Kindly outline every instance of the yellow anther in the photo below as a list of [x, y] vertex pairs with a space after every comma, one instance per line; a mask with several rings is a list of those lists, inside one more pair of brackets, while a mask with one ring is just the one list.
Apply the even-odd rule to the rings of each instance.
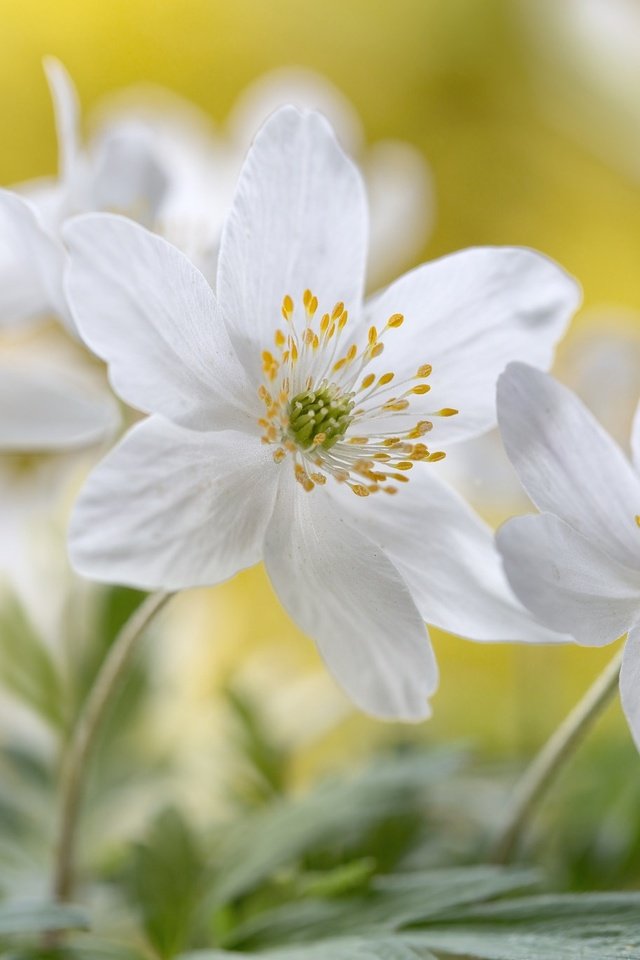
[[368, 340], [371, 345], [375, 344], [377, 340], [378, 335], [377, 334], [376, 326], [372, 326], [368, 332]]
[[400, 442], [400, 438], [396, 437], [392, 437], [384, 440], [382, 444], [386, 447], [394, 447]]
[[294, 307], [293, 301], [291, 297], [287, 294], [283, 299], [282, 308], [282, 312], [286, 320], [290, 318], [288, 317], [293, 313]]
[[322, 485], [326, 484], [327, 479], [325, 474], [317, 473], [314, 472], [310, 474], [311, 479], [318, 485]]
[[384, 342], [378, 342], [369, 350], [371, 358], [375, 358], [379, 356], [383, 352], [384, 348]]
[[303, 303], [305, 307], [308, 307], [310, 302], [312, 298], [312, 293], [309, 289], [305, 289], [303, 293]]
[[361, 389], [364, 390], [368, 389], [372, 385], [375, 380], [375, 375], [371, 373], [363, 378], [361, 385]]
[[416, 375], [419, 378], [429, 377], [432, 371], [432, 367], [431, 364], [424, 364], [418, 368]]
[[383, 409], [389, 411], [399, 411], [406, 410], [409, 406], [409, 401], [405, 399], [395, 400], [395, 399], [383, 405]]
[[333, 371], [336, 372], [340, 370], [345, 366], [346, 362], [346, 358], [341, 358], [340, 360], [336, 361], [336, 362], [333, 366]]
[[446, 457], [446, 453], [443, 451], [439, 451], [431, 454], [426, 458], [429, 462], [434, 462], [442, 460]]
[[338, 322], [338, 330], [342, 330], [346, 324], [348, 320], [348, 311], [344, 310]]
[[348, 363], [352, 362], [355, 358], [357, 354], [357, 345], [353, 344], [347, 352], [346, 356], [346, 360]]
[[319, 446], [326, 441], [326, 434], [321, 432], [314, 437], [313, 446]]
[[390, 495], [394, 495], [398, 492], [398, 488], [396, 487], [391, 486], [387, 486], [381, 488], [384, 492]]
[[311, 318], [315, 314], [318, 308], [318, 300], [314, 295], [306, 306], [307, 313]]
[[395, 374], [392, 372], [388, 372], [380, 377], [378, 383], [380, 386], [385, 385], [391, 382], [394, 378]]
[[412, 388], [411, 393], [418, 395], [423, 395], [429, 392], [431, 388], [429, 384], [425, 383], [423, 384], [419, 384]]
[[366, 437], [352, 437], [347, 441], [351, 444], [360, 445], [366, 445], [370, 439]]
[[279, 329], [277, 329], [274, 338], [275, 345], [280, 348], [284, 346], [286, 342], [286, 338], [283, 332]]
[[370, 491], [365, 485], [361, 484], [354, 484], [350, 487], [356, 495], [360, 497], [365, 497], [369, 496]]
[[401, 326], [404, 321], [404, 317], [401, 313], [396, 313], [389, 318], [387, 322], [387, 326], [393, 328], [397, 328]]
[[400, 461], [394, 465], [396, 469], [404, 470], [407, 471], [413, 469], [413, 463], [410, 461]]
[[434, 415], [444, 417], [448, 417], [456, 415], [460, 412], [456, 409], [452, 408], [444, 408], [440, 410]]
[[292, 340], [291, 347], [291, 359], [294, 363], [297, 361], [298, 357], [298, 349], [296, 343]]
[[281, 447], [274, 452], [273, 456], [273, 460], [277, 463], [282, 462], [285, 458], [287, 454], [286, 450]]
[[343, 314], [344, 310], [344, 302], [338, 302], [335, 306], [333, 310], [331, 315], [331, 319], [335, 321]]
[[374, 455], [373, 459], [377, 461], [384, 462], [391, 460], [390, 454], [384, 453], [378, 453]]
[[639, 528], [640, 526], [640, 513], [639, 515], [635, 515], [635, 521]]
[[330, 317], [328, 313], [324, 313], [322, 317], [320, 324], [320, 329], [321, 333], [325, 333], [329, 326], [330, 321]]

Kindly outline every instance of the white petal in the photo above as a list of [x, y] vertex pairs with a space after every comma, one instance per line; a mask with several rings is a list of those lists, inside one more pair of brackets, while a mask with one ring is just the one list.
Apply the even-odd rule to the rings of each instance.
[[168, 189], [169, 179], [158, 145], [148, 129], [141, 123], [132, 122], [106, 129], [92, 151], [93, 171], [92, 188], [96, 209], [118, 212], [134, 217], [137, 222], [152, 228], [159, 208]]
[[579, 643], [589, 645], [604, 645], [621, 636], [640, 615], [640, 573], [630, 570], [608, 556], [562, 520], [549, 514], [509, 520], [498, 532], [497, 543], [505, 564], [506, 574], [517, 596], [534, 614], [553, 629], [571, 634]]
[[367, 275], [369, 289], [376, 289], [396, 277], [399, 271], [415, 263], [425, 244], [432, 227], [435, 200], [429, 169], [420, 151], [408, 143], [388, 140], [375, 143], [367, 152], [362, 165], [370, 204], [371, 234]]
[[130, 404], [146, 412], [159, 413], [198, 430], [241, 426], [254, 422], [245, 403], [260, 405], [254, 389], [249, 386], [220, 321], [213, 292], [201, 274], [176, 248], [126, 218], [104, 214], [92, 214], [72, 219], [64, 229], [70, 249], [70, 265], [67, 277], [68, 296], [81, 334], [93, 351], [108, 362], [110, 378], [116, 392]]
[[640, 751], [640, 626], [636, 625], [630, 631], [624, 648], [620, 676], [620, 691], [622, 706], [636, 745]]
[[368, 309], [369, 320], [380, 330], [390, 315], [401, 312], [405, 318], [402, 328], [387, 332], [383, 356], [370, 368], [396, 372], [396, 380], [415, 375], [418, 365], [432, 364], [431, 392], [411, 403], [411, 416], [397, 418], [395, 429], [402, 431], [404, 419], [408, 424], [444, 407], [458, 409], [459, 415], [439, 423], [438, 442], [448, 443], [485, 432], [495, 424], [495, 383], [508, 361], [525, 358], [536, 366], [549, 367], [555, 347], [578, 304], [580, 295], [576, 283], [553, 262], [534, 251], [517, 248], [480, 248], [463, 251], [422, 266], [402, 277], [371, 303]]
[[415, 721], [429, 716], [428, 698], [437, 687], [437, 670], [425, 627], [403, 579], [383, 551], [341, 519], [325, 491], [317, 489], [306, 495], [287, 475], [280, 487], [276, 508], [265, 539], [265, 565], [277, 594], [293, 620], [315, 641], [331, 673], [353, 701], [365, 712], [384, 718]]
[[411, 473], [410, 482], [402, 485], [394, 497], [379, 493], [365, 499], [357, 497], [346, 486], [332, 483], [326, 488], [339, 504], [338, 510], [352, 525], [381, 547], [400, 571], [424, 620], [437, 627], [470, 639], [483, 641], [518, 640], [529, 642], [557, 642], [568, 639], [550, 631], [537, 621], [521, 606], [508, 585], [491, 530], [453, 489], [436, 476], [437, 466], [418, 464]]
[[70, 527], [70, 556], [76, 571], [94, 580], [127, 584], [145, 589], [175, 590], [218, 583], [261, 559], [264, 532], [272, 511], [276, 488], [277, 468], [269, 451], [258, 439], [236, 431], [206, 433], [188, 430], [156, 416], [136, 425], [91, 474], [76, 504]]
[[54, 107], [59, 154], [59, 172], [62, 179], [69, 182], [75, 175], [81, 153], [80, 138], [80, 109], [77, 92], [68, 71], [57, 58], [49, 56], [44, 58], [44, 67]]
[[632, 459], [636, 472], [640, 473], [640, 403], [639, 403], [634, 416], [633, 421], [631, 435], [631, 451]]
[[243, 167], [233, 204], [223, 232], [218, 267], [217, 293], [228, 330], [244, 366], [261, 376], [261, 350], [272, 348], [274, 331], [283, 325], [281, 310], [283, 298], [288, 293], [298, 306], [307, 287], [319, 298], [320, 312], [330, 312], [338, 301], [344, 302], [352, 315], [360, 314], [367, 241], [367, 215], [364, 188], [359, 173], [340, 148], [329, 125], [321, 115], [284, 107], [271, 117], [258, 134]]
[[3, 364], [0, 368], [0, 452], [39, 452], [78, 448], [98, 442], [112, 433], [118, 420], [117, 408], [113, 399], [108, 393], [90, 389], [82, 382], [55, 366], [48, 368], [34, 365], [29, 369], [10, 370]]
[[10, 191], [0, 190], [0, 328], [13, 326], [22, 321], [37, 319], [55, 312], [67, 327], [72, 327], [62, 288], [65, 253], [61, 244], [44, 229], [35, 210], [28, 201]]
[[512, 364], [500, 379], [498, 387], [499, 422], [505, 447], [522, 484], [533, 502], [540, 510], [556, 514], [606, 552], [632, 567], [640, 568], [640, 533], [634, 517], [640, 513], [640, 479], [619, 448], [574, 394], [551, 377], [524, 364]]

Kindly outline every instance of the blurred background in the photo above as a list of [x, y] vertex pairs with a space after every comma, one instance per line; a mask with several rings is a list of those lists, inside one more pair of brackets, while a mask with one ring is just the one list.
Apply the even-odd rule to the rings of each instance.
[[[338, 89], [359, 123], [360, 155], [380, 141], [401, 140], [417, 149], [425, 164], [422, 231], [406, 221], [416, 241], [397, 270], [475, 244], [518, 244], [537, 248], [557, 260], [583, 283], [584, 304], [559, 354], [556, 373], [572, 384], [624, 445], [640, 388], [640, 2], [633, 0], [449, 0], [269, 0], [83, 0], [0, 0], [0, 182], [6, 185], [56, 172], [57, 154], [51, 105], [41, 60], [48, 53], [63, 61], [77, 85], [87, 133], [114, 92], [145, 83], [167, 88], [205, 112], [221, 142], [230, 135], [229, 119], [246, 88], [274, 69], [291, 66], [313, 71]], [[439, 634], [434, 637], [442, 675], [431, 721], [407, 732], [357, 716], [326, 674], [310, 641], [298, 633], [276, 601], [263, 570], [259, 567], [218, 588], [185, 594], [175, 602], [149, 652], [154, 697], [146, 715], [146, 741], [157, 756], [178, 752], [181, 788], [192, 805], [209, 801], [223, 766], [233, 761], [228, 691], [232, 688], [257, 703], [275, 738], [292, 754], [287, 776], [297, 785], [399, 738], [437, 743], [465, 739], [488, 761], [519, 761], [544, 740], [614, 651], [482, 645]], [[616, 703], [576, 765], [570, 807], [586, 792], [594, 801], [591, 817], [608, 817], [612, 801], [625, 805], [640, 796], [640, 764]], [[524, 505], [495, 439], [489, 438], [446, 467], [487, 519], [496, 525]], [[597, 799], [605, 781], [610, 795]]]

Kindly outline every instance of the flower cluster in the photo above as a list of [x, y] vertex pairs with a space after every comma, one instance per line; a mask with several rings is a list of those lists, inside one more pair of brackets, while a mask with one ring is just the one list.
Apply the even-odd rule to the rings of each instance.
[[[639, 742], [637, 625], [640, 620], [640, 482], [620, 453], [571, 396], [543, 373], [580, 300], [578, 286], [559, 266], [534, 251], [517, 247], [474, 248], [419, 266], [366, 300], [370, 227], [366, 183], [320, 111], [282, 105], [258, 128], [241, 168], [215, 166], [213, 145], [189, 154], [184, 136], [174, 151], [165, 148], [176, 127], [128, 115], [85, 146], [79, 137], [75, 94], [62, 67], [49, 63], [62, 147], [62, 179], [47, 190], [5, 191], [0, 198], [3, 236], [13, 235], [2, 264], [7, 279], [0, 300], [3, 331], [20, 329], [27, 339], [43, 317], [58, 316], [68, 344], [92, 370], [94, 385], [65, 378], [53, 365], [47, 376], [6, 371], [1, 382], [0, 442], [6, 456], [102, 445], [117, 431], [112, 390], [133, 425], [96, 465], [76, 499], [68, 537], [73, 568], [90, 580], [168, 591], [218, 583], [260, 560], [290, 617], [315, 641], [330, 671], [359, 708], [377, 716], [409, 720], [428, 717], [438, 673], [425, 622], [474, 640], [605, 643], [630, 630], [622, 682], [624, 704]], [[500, 424], [508, 453], [531, 499], [546, 513], [508, 523], [497, 538], [441, 474], [441, 462], [496, 425], [495, 386], [500, 376]], [[381, 249], [397, 248], [396, 228], [389, 224]], [[217, 214], [202, 201], [218, 190]]]

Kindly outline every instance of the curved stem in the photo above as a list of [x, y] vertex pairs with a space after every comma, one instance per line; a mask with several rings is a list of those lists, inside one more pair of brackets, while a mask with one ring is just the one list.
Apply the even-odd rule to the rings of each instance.
[[107, 708], [125, 674], [139, 639], [151, 621], [173, 595], [169, 593], [157, 593], [149, 596], [144, 600], [122, 628], [111, 646], [90, 690], [72, 736], [63, 771], [61, 786], [58, 842], [55, 858], [52, 890], [55, 900], [65, 901], [71, 898], [74, 881], [74, 857], [79, 815], [90, 755]]
[[505, 824], [494, 843], [491, 858], [493, 862], [503, 864], [509, 861], [538, 804], [566, 759], [570, 757], [603, 709], [607, 706], [617, 688], [622, 656], [621, 649], [597, 678], [578, 703], [554, 732], [531, 763], [516, 787], [513, 802]]

